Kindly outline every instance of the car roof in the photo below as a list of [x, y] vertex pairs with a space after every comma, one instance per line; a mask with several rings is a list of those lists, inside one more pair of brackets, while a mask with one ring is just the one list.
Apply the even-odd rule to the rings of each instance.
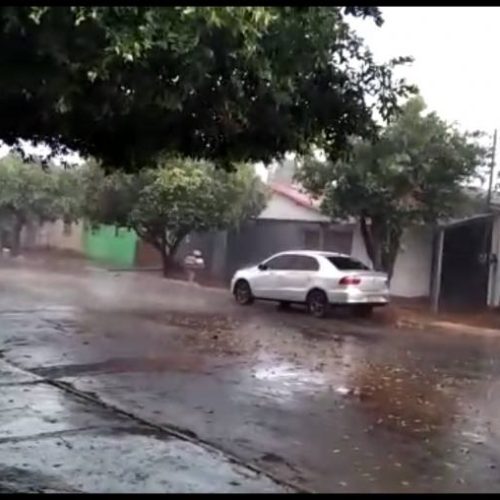
[[287, 255], [291, 254], [296, 255], [301, 255], [315, 257], [346, 257], [350, 258], [350, 255], [334, 252], [310, 250], [287, 250], [289, 251], [280, 252], [269, 257], [274, 257], [280, 255]]

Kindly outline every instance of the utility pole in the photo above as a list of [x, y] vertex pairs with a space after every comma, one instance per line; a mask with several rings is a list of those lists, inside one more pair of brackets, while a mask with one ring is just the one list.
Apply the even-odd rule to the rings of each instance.
[[490, 171], [489, 184], [487, 196], [487, 209], [491, 208], [490, 207], [492, 194], [494, 177], [495, 163], [496, 150], [497, 138], [497, 129], [494, 130], [493, 140], [491, 160]]
[[[485, 252], [488, 256], [488, 275], [487, 304], [490, 305], [495, 302], [497, 293], [498, 279], [497, 257], [498, 247], [498, 239], [492, 237], [495, 233], [495, 216], [490, 230], [489, 231], [492, 241], [489, 250], [485, 248]], [[490, 171], [489, 186], [487, 196], [487, 211], [491, 211], [491, 202], [493, 187], [497, 137], [497, 129], [494, 130]], [[484, 242], [488, 241], [486, 238]]]

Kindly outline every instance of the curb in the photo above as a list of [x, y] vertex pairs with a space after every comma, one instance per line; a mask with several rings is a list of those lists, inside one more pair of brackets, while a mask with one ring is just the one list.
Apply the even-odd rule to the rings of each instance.
[[420, 322], [415, 320], [407, 319], [402, 319], [397, 322], [397, 328], [406, 327], [422, 330], [428, 328], [436, 329], [449, 332], [472, 335], [495, 336], [500, 336], [500, 329], [496, 329], [479, 327], [457, 323], [455, 323], [444, 321]]

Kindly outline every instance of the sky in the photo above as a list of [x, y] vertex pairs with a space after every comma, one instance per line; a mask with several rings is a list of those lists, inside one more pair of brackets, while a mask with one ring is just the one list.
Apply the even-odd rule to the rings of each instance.
[[[378, 28], [373, 21], [355, 18], [349, 21], [351, 25], [371, 49], [378, 62], [383, 62], [397, 56], [411, 56], [415, 59], [412, 64], [398, 71], [397, 75], [402, 76], [417, 86], [429, 109], [436, 112], [444, 119], [457, 125], [462, 130], [480, 130], [489, 134], [484, 140], [491, 146], [494, 128], [500, 128], [500, 67], [498, 63], [498, 50], [500, 46], [500, 7], [381, 7], [385, 23]], [[496, 162], [496, 176], [499, 171], [500, 153], [497, 147]]]
[[491, 132], [500, 124], [500, 69], [498, 65], [498, 49], [500, 45], [500, 7], [385, 7], [381, 9], [385, 21], [381, 28], [368, 20], [355, 19], [350, 23], [371, 49], [379, 62], [401, 55], [414, 56], [415, 62], [400, 72], [412, 83], [416, 84], [429, 107], [449, 121], [455, 121], [464, 129], [479, 129]]
[[[372, 20], [349, 17], [349, 23], [365, 41], [379, 63], [398, 56], [411, 56], [415, 59], [412, 64], [401, 68], [396, 74], [417, 86], [429, 109], [436, 112], [444, 119], [455, 124], [462, 130], [481, 130], [490, 135], [484, 138], [487, 144], [491, 144], [493, 131], [496, 127], [500, 128], [500, 67], [498, 53], [500, 46], [500, 7], [381, 7], [385, 23], [378, 28]], [[500, 160], [499, 147], [497, 151], [497, 173]]]
[[[22, 141], [22, 147], [26, 154], [35, 154], [41, 157], [46, 157], [50, 152], [50, 147], [43, 145], [39, 145], [35, 146], [30, 143], [26, 141]], [[78, 153], [71, 153], [67, 155], [61, 155], [54, 158], [54, 164], [58, 165], [63, 161], [67, 162], [67, 163], [76, 165], [84, 163], [84, 161]], [[0, 158], [1, 158], [7, 155], [10, 149], [9, 147], [4, 144], [0, 143]]]

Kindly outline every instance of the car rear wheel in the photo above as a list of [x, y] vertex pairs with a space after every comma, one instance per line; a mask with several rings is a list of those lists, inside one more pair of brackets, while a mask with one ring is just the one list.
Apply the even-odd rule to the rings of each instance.
[[253, 301], [253, 297], [251, 289], [249, 283], [245, 280], [239, 280], [235, 285], [234, 289], [234, 293], [235, 299], [240, 305], [250, 305]]
[[357, 317], [364, 318], [370, 318], [373, 312], [373, 306], [369, 305], [361, 304], [362, 305], [358, 305], [354, 306], [354, 313]]
[[311, 315], [318, 318], [323, 318], [327, 315], [329, 305], [327, 295], [321, 290], [312, 290], [308, 295], [306, 301], [308, 310]]

